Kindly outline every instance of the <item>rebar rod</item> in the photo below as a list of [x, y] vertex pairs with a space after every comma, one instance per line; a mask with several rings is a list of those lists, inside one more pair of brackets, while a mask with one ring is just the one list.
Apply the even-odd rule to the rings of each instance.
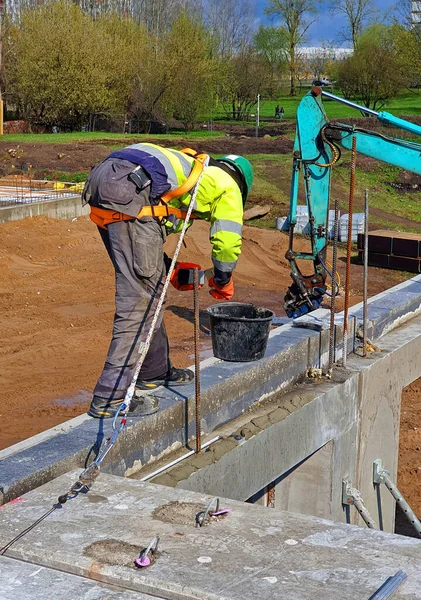
[[369, 215], [368, 196], [368, 191], [366, 188], [365, 192], [364, 213], [364, 258], [363, 281], [363, 357], [367, 357], [367, 344], [368, 322], [368, 230], [368, 219]]
[[336, 277], [337, 267], [337, 253], [338, 231], [338, 226], [339, 204], [337, 197], [334, 203], [334, 216], [333, 239], [332, 266], [332, 285], [330, 303], [330, 317], [329, 340], [329, 349], [328, 372], [331, 373], [334, 361], [335, 341], [335, 300], [338, 289], [338, 285]]
[[351, 172], [350, 179], [349, 205], [348, 210], [348, 226], [347, 245], [346, 268], [345, 290], [344, 311], [343, 351], [342, 359], [342, 363], [345, 368], [347, 360], [348, 332], [349, 295], [350, 291], [351, 259], [352, 235], [353, 209], [354, 200], [355, 180], [356, 156], [356, 137], [354, 136], [352, 140]]
[[200, 306], [199, 305], [199, 287], [198, 270], [196, 267], [194, 270], [194, 342], [195, 364], [195, 402], [196, 424], [196, 453], [199, 454], [201, 450], [201, 422], [200, 399], [200, 368], [199, 345]]

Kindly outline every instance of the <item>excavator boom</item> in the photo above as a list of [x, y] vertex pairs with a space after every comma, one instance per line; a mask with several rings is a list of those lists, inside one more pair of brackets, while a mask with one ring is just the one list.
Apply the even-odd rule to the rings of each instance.
[[[351, 149], [354, 137], [358, 152], [395, 166], [421, 174], [421, 144], [383, 135], [376, 132], [352, 126], [330, 123], [324, 110], [322, 96], [344, 103], [361, 111], [369, 113], [385, 124], [392, 125], [421, 137], [421, 127], [385, 112], [378, 113], [326, 92], [315, 86], [302, 100], [298, 106], [296, 133], [294, 148], [289, 219], [289, 247], [285, 257], [290, 261], [292, 284], [287, 291], [284, 302], [284, 307], [289, 317], [298, 317], [319, 307], [326, 292], [327, 267], [325, 262], [328, 242], [328, 222], [331, 174], [333, 165], [340, 159], [341, 153], [340, 148]], [[297, 220], [298, 190], [301, 176], [304, 181], [304, 188], [309, 217], [309, 234], [311, 246], [311, 252], [301, 252], [293, 250], [294, 230]], [[296, 260], [309, 260], [313, 262], [313, 274], [303, 276]]]

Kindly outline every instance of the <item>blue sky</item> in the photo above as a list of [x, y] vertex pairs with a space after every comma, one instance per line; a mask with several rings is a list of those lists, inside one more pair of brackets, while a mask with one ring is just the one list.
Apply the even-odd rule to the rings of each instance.
[[[342, 16], [338, 15], [332, 16], [327, 7], [328, 3], [325, 1], [320, 4], [319, 13], [319, 18], [317, 22], [310, 27], [307, 45], [319, 45], [324, 42], [336, 42], [339, 37], [339, 33], [346, 21]], [[255, 4], [256, 19], [263, 24], [270, 24], [270, 22], [263, 12], [268, 3], [268, 0], [254, 0]], [[397, 0], [375, 0], [378, 7], [383, 14], [387, 13], [389, 16], [397, 3]]]

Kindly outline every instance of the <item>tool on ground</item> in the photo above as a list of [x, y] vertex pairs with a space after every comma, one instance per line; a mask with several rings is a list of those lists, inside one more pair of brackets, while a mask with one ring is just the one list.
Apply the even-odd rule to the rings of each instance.
[[347, 480], [343, 480], [342, 491], [342, 503], [344, 507], [356, 506], [355, 507], [369, 529], [377, 529], [377, 525], [365, 506], [361, 494], [358, 489], [352, 486], [351, 482]]
[[388, 578], [382, 585], [368, 600], [386, 600], [392, 597], [397, 590], [407, 579], [407, 575], [404, 571], [400, 570], [395, 575]]
[[160, 539], [157, 535], [151, 542], [150, 542], [148, 546], [141, 551], [139, 556], [134, 562], [135, 566], [139, 568], [143, 568], [147, 567], [151, 565], [152, 561], [156, 556]]
[[368, 246], [368, 237], [369, 233], [368, 222], [369, 213], [368, 196], [368, 189], [365, 190], [364, 213], [364, 256], [363, 279], [363, 357], [367, 357], [368, 319], [368, 255], [369, 251]]
[[342, 363], [344, 367], [346, 366], [348, 349], [348, 323], [349, 303], [350, 289], [351, 267], [352, 234], [353, 211], [355, 184], [356, 156], [356, 139], [355, 135], [352, 139], [352, 152], [351, 159], [350, 182], [349, 196], [348, 217], [347, 247], [346, 260], [346, 269], [345, 290], [344, 309], [343, 342]]
[[194, 343], [195, 365], [195, 406], [196, 428], [196, 453], [199, 454], [201, 450], [201, 418], [200, 395], [200, 367], [199, 344], [200, 321], [199, 288], [199, 272], [196, 267], [193, 274], [194, 286]]
[[[230, 508], [220, 508], [220, 502], [218, 497], [213, 497], [206, 507], [204, 511], [201, 511], [196, 514], [196, 525], [199, 527], [203, 527], [210, 518], [226, 515], [233, 510]], [[215, 510], [211, 510], [214, 505], [215, 505]]]
[[[191, 199], [185, 215], [185, 219], [166, 278], [161, 294], [158, 301], [152, 321], [145, 340], [140, 343], [138, 349], [139, 355], [131, 382], [124, 399], [113, 420], [112, 427], [113, 433], [105, 442], [98, 455], [80, 475], [77, 481], [73, 484], [68, 492], [59, 497], [57, 503], [29, 527], [18, 535], [0, 550], [0, 555], [5, 553], [10, 546], [32, 530], [44, 519], [70, 499], [74, 498], [81, 492], [88, 492], [99, 475], [102, 462], [116, 443], [118, 436], [123, 430], [127, 423], [127, 417], [135, 390], [136, 382], [151, 342], [152, 336], [159, 318], [160, 313], [164, 303], [172, 274], [176, 265], [179, 254], [195, 203], [198, 189], [204, 170], [210, 160], [208, 156], [201, 163], [201, 170], [191, 191]], [[121, 414], [120, 425], [116, 422]]]
[[390, 477], [390, 472], [383, 468], [382, 459], [376, 459], [373, 463], [373, 483], [377, 486], [384, 484], [400, 507], [403, 513], [409, 522], [413, 527], [417, 533], [418, 537], [421, 537], [421, 523], [399, 490]]
[[[354, 137], [358, 148], [358, 152], [404, 169], [421, 174], [421, 163], [419, 159], [421, 151], [421, 144], [388, 136], [351, 125], [330, 123], [324, 111], [322, 96], [343, 103], [361, 112], [372, 114], [380, 121], [421, 136], [421, 127], [385, 112], [378, 113], [367, 108], [328, 93], [318, 87], [314, 87], [300, 102], [297, 112], [297, 132], [294, 147], [292, 179], [290, 195], [289, 228], [289, 246], [286, 257], [290, 264], [292, 283], [285, 297], [284, 307], [288, 316], [294, 318], [312, 311], [320, 306], [326, 291], [326, 254], [329, 236], [329, 198], [332, 167], [337, 164], [341, 156], [341, 147], [351, 150]], [[294, 230], [297, 222], [297, 210], [299, 191], [299, 181], [302, 176], [304, 183], [304, 188], [309, 218], [309, 228], [308, 235], [311, 245], [311, 252], [296, 251], [293, 247], [295, 238]], [[299, 265], [300, 261], [313, 261], [313, 273], [304, 276]]]

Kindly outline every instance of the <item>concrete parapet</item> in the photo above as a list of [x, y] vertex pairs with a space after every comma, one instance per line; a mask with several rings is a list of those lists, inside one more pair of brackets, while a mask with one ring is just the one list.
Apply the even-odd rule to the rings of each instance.
[[0, 207], [0, 224], [8, 222], [36, 216], [45, 216], [49, 218], [60, 219], [67, 219], [89, 214], [89, 206], [82, 207], [80, 195], [75, 195], [52, 200], [45, 200], [41, 202], [37, 202], [18, 204], [14, 206], [4, 207]]

